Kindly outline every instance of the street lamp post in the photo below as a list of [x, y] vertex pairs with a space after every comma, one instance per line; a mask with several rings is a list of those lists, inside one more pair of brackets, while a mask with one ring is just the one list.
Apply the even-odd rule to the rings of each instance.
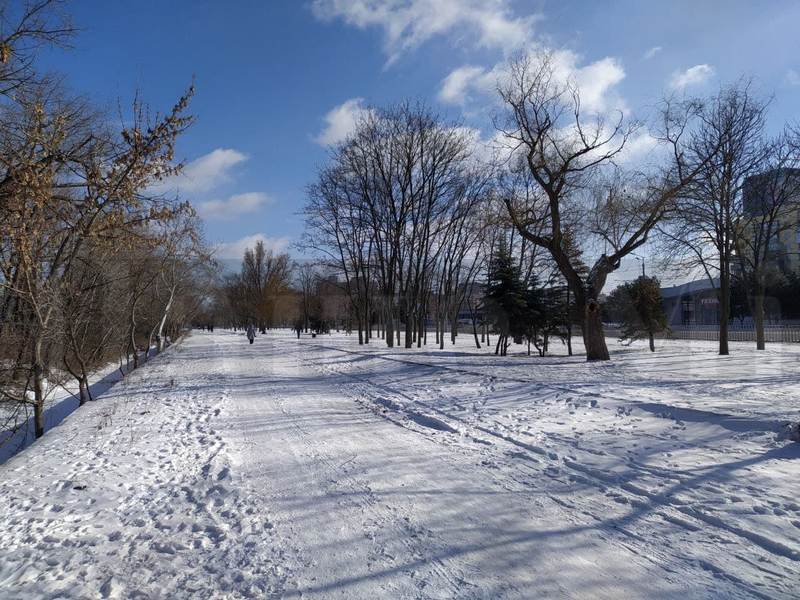
[[637, 260], [641, 262], [642, 270], [642, 277], [646, 277], [645, 266], [645, 260], [644, 258], [634, 254], [631, 255]]

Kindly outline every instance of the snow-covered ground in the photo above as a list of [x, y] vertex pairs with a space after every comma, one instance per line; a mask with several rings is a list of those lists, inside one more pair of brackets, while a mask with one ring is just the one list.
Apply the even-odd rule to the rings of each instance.
[[0, 596], [14, 598], [99, 597], [535, 598], [796, 597], [800, 579], [800, 446], [783, 436], [785, 422], [800, 418], [800, 347], [776, 345], [759, 354], [747, 344], [734, 345], [731, 357], [719, 357], [706, 342], [664, 342], [654, 356], [642, 345], [614, 347], [612, 363], [586, 364], [581, 357], [496, 357], [464, 336], [446, 349], [388, 349], [379, 342], [363, 348], [347, 335], [295, 338], [288, 332], [272, 332], [248, 345], [241, 334], [197, 332], [78, 411], [42, 439], [0, 467]]
[[[33, 409], [33, 405], [0, 404], [0, 465], [14, 455], [35, 441]], [[62, 421], [79, 407], [79, 390], [77, 381], [67, 373], [60, 373], [53, 381], [45, 380], [45, 402], [44, 419], [46, 432], [59, 425]], [[123, 378], [123, 374], [131, 370], [130, 365], [111, 362], [89, 375], [89, 390], [92, 398], [98, 397]], [[157, 355], [155, 348], [151, 348], [150, 359]], [[28, 392], [28, 398], [33, 398], [32, 392]]]

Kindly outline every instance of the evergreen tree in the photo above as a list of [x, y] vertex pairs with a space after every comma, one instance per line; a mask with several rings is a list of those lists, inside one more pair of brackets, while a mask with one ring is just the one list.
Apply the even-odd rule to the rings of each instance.
[[527, 293], [519, 271], [505, 243], [501, 242], [495, 254], [491, 259], [484, 302], [485, 309], [489, 320], [498, 332], [499, 336], [495, 353], [505, 356], [509, 342], [509, 336], [520, 337], [526, 333], [525, 321], [528, 308], [528, 302]]
[[656, 333], [668, 330], [666, 314], [661, 303], [660, 282], [657, 278], [641, 276], [634, 281], [623, 284], [614, 290], [608, 298], [608, 314], [611, 318], [620, 322], [622, 326], [620, 340], [629, 343], [646, 336], [649, 341], [650, 350], [655, 352], [654, 337]]
[[752, 317], [752, 310], [750, 304], [749, 291], [754, 288], [750, 277], [740, 275], [732, 279], [731, 286], [731, 304], [730, 311], [732, 319], [738, 319], [742, 324], [747, 317]]
[[524, 294], [525, 308], [518, 321], [518, 326], [528, 343], [528, 355], [532, 344], [536, 349], [541, 357], [546, 350], [547, 336], [547, 308], [545, 292], [542, 288], [538, 287], [536, 277], [531, 275], [528, 287]]
[[800, 274], [789, 272], [784, 274], [783, 278], [768, 289], [768, 294], [777, 301], [780, 312], [779, 317], [787, 319], [796, 319], [800, 318], [800, 304], [797, 300], [800, 296]]
[[571, 326], [574, 322], [571, 311], [570, 300], [570, 292], [567, 285], [555, 285], [544, 289], [541, 293], [542, 319], [542, 330], [543, 344], [539, 354], [544, 356], [549, 347], [550, 337], [559, 337], [566, 343], [569, 355], [572, 356], [571, 341]]

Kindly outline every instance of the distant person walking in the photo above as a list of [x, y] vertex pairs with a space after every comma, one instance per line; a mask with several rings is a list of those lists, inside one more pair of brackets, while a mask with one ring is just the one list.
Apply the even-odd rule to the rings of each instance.
[[255, 330], [252, 324], [249, 324], [247, 328], [246, 334], [250, 344], [253, 344], [255, 336]]

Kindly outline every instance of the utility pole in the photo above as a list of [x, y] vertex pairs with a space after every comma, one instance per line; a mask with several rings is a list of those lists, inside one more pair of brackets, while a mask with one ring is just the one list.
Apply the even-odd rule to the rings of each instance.
[[645, 266], [645, 262], [644, 258], [634, 254], [631, 255], [637, 260], [641, 262], [642, 270], [642, 278], [646, 277]]

